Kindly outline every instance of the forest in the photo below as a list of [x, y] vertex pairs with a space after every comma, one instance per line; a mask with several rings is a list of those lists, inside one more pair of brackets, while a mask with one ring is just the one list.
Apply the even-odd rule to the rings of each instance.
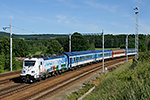
[[[27, 35], [14, 35], [13, 33], [12, 46], [13, 54], [12, 52], [13, 62], [13, 70], [21, 70], [22, 64], [23, 64], [22, 61], [18, 61], [17, 58], [20, 57], [27, 57], [32, 56], [35, 54], [58, 54], [69, 51], [69, 35], [63, 34], [59, 35], [57, 34], [53, 34]], [[101, 49], [102, 47], [102, 35], [98, 34], [83, 34], [76, 32], [71, 35], [71, 51], [77, 51], [94, 50], [97, 48]], [[10, 41], [9, 34], [4, 32], [0, 32], [1, 35], [0, 40], [0, 72], [9, 71], [10, 69]], [[105, 35], [105, 41], [104, 39], [105, 44], [105, 48], [109, 49], [116, 48], [118, 49], [127, 47], [126, 46], [126, 35], [116, 35], [109, 34]], [[149, 35], [146, 39], [146, 35], [140, 34], [139, 35], [139, 52], [145, 52], [146, 50], [150, 50]], [[129, 36], [128, 34], [128, 48], [135, 48], [135, 36], [134, 34], [130, 34]]]

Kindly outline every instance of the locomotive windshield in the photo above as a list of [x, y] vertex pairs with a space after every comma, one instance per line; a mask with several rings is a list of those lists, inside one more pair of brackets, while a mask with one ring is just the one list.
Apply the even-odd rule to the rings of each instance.
[[35, 61], [25, 61], [25, 66], [34, 66], [35, 65]]

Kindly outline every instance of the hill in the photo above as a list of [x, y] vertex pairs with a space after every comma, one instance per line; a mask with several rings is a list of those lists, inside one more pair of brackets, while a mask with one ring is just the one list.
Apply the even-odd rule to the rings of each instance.
[[5, 36], [10, 37], [10, 33], [2, 32], [0, 32], [0, 38], [1, 38]]
[[[38, 40], [47, 38], [51, 38], [51, 39], [59, 37], [66, 37], [69, 35], [63, 34], [39, 34], [25, 35], [20, 35], [12, 34], [13, 36], [13, 38], [22, 38], [26, 40]], [[0, 32], [0, 38], [4, 37], [5, 36], [10, 37], [10, 33], [2, 32]]]

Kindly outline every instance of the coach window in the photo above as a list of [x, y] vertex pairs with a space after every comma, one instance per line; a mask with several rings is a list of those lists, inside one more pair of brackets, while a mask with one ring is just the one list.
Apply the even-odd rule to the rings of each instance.
[[75, 57], [74, 59], [74, 63], [76, 61]]
[[100, 57], [104, 56], [102, 55], [104, 54], [100, 54]]
[[89, 57], [92, 58], [92, 55]]
[[86, 56], [86, 59], [88, 59], [88, 56]]
[[106, 53], [105, 56], [109, 56], [109, 53]]

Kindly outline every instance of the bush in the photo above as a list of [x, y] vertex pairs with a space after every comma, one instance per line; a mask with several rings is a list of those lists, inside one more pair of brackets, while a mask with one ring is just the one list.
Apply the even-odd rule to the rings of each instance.
[[4, 68], [1, 64], [0, 67], [0, 74], [3, 70]]

